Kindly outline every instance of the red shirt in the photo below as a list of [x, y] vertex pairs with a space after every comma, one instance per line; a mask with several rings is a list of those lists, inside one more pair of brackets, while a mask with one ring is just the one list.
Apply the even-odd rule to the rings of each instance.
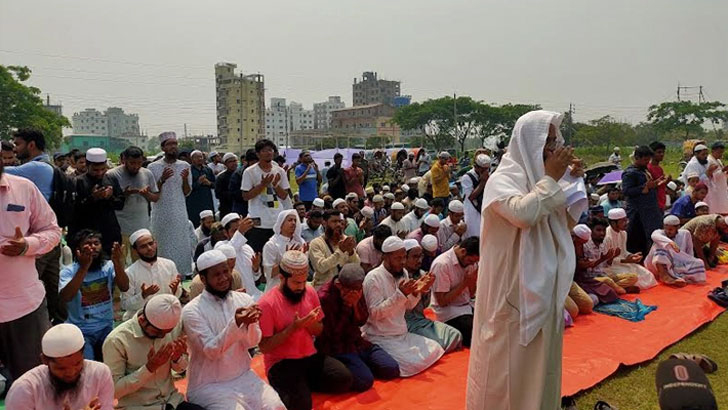
[[[312, 310], [321, 305], [314, 287], [306, 286], [306, 293], [299, 303], [294, 305], [284, 296], [279, 286], [265, 293], [258, 302], [262, 310], [262, 315], [259, 322], [263, 337], [270, 337], [282, 331], [294, 321], [296, 312], [299, 317], [304, 317]], [[298, 359], [307, 357], [316, 353], [313, 337], [304, 327], [291, 333], [285, 341], [270, 352], [264, 354], [264, 361], [266, 372], [277, 362], [286, 359]]]
[[359, 177], [363, 175], [363, 171], [359, 168], [350, 167], [345, 169], [344, 168], [344, 172], [346, 180], [346, 192], [353, 192], [357, 194], [359, 198], [364, 198], [364, 191], [361, 183]]
[[[657, 187], [657, 200], [659, 208], [664, 211], [666, 204], [666, 185], [664, 184]], [[664, 176], [664, 171], [661, 166], [652, 164], [650, 161], [647, 166], [648, 171], [654, 180], [656, 180]]]

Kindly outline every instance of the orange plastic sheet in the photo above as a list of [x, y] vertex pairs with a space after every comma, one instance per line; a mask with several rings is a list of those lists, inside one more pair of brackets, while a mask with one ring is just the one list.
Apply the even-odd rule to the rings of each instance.
[[[577, 317], [574, 327], [565, 330], [563, 362], [562, 395], [572, 395], [596, 385], [616, 371], [620, 364], [631, 365], [652, 359], [662, 350], [686, 336], [702, 325], [713, 320], [724, 310], [707, 298], [707, 293], [724, 279], [728, 279], [728, 268], [720, 268], [708, 273], [708, 283], [704, 285], [691, 285], [681, 289], [675, 289], [660, 285], [641, 294], [626, 297], [631, 300], [638, 297], [647, 305], [657, 305], [658, 309], [647, 315], [644, 321], [635, 323], [614, 317], [596, 313]], [[340, 410], [366, 409], [370, 410], [409, 409], [464, 409], [469, 350], [464, 350], [446, 355], [435, 365], [426, 371], [410, 378], [384, 382], [376, 381], [372, 389], [364, 393], [337, 395], [314, 394], [314, 409]], [[262, 357], [258, 356], [253, 359], [253, 369], [264, 378]], [[186, 378], [176, 384], [181, 391], [186, 391]]]

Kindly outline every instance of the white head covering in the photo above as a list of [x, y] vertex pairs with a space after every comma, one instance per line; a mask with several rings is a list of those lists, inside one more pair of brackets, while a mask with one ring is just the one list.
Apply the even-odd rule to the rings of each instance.
[[333, 201], [332, 207], [335, 209], [338, 205], [342, 204], [346, 204], [346, 202], [345, 200], [341, 198], [337, 198], [337, 199]]
[[674, 191], [677, 189], [677, 185], [674, 181], [670, 181], [666, 186], [670, 189]]
[[414, 202], [414, 206], [421, 209], [428, 209], [429, 207], [428, 203], [427, 202], [424, 198], [419, 198]]
[[484, 154], [479, 154], [475, 159], [475, 164], [480, 167], [485, 167], [490, 166], [492, 160], [491, 159], [488, 155]]
[[667, 215], [663, 220], [663, 224], [666, 225], [672, 225], [672, 226], [676, 225], [680, 225], [680, 218], [674, 215]]
[[377, 194], [373, 196], [372, 201], [373, 202], [383, 202], [383, 200], [384, 200], [382, 195]]
[[420, 245], [417, 241], [416, 239], [406, 239], [402, 242], [404, 243], [405, 250], [408, 251], [416, 247], [420, 247]]
[[384, 198], [394, 200], [395, 198], [394, 194], [390, 192], [388, 192], [383, 195]]
[[373, 218], [374, 214], [374, 209], [368, 206], [364, 206], [360, 211], [361, 214], [365, 217], [370, 219]]
[[237, 253], [234, 247], [231, 245], [227, 243], [223, 242], [219, 242], [215, 244], [214, 249], [217, 250], [221, 251], [227, 258], [228, 259], [236, 259], [237, 257]]
[[414, 178], [410, 178], [408, 182], [410, 184], [416, 184], [420, 181], [420, 177], [412, 177]]
[[425, 217], [424, 222], [427, 225], [431, 227], [440, 227], [440, 220], [438, 216], [433, 214], [430, 214]]
[[699, 144], [694, 147], [693, 152], [696, 153], [705, 150], [709, 149], [708, 148], [706, 145], [702, 144]]
[[618, 220], [622, 219], [627, 218], [627, 216], [626, 211], [622, 208], [613, 208], [609, 210], [608, 215], [607, 215], [609, 220]]
[[424, 235], [421, 241], [422, 248], [430, 252], [433, 252], [437, 250], [438, 246], [438, 240], [436, 236], [429, 234], [425, 234], [427, 235]]
[[[292, 244], [297, 244], [302, 245], [306, 242], [301, 237], [302, 226], [296, 210], [292, 209], [290, 210], [286, 210], [279, 213], [277, 220], [273, 228], [274, 234], [269, 240], [273, 242], [279, 249], [282, 254], [286, 252], [288, 246]], [[282, 224], [289, 215], [295, 216], [296, 226], [292, 238], [288, 238], [280, 234]]]
[[355, 192], [351, 192], [347, 194], [345, 198], [348, 200], [349, 199], [358, 200], [358, 196]]
[[235, 159], [236, 163], [238, 159], [237, 155], [231, 152], [227, 152], [229, 153], [225, 153], [222, 159], [223, 164], [224, 163], [231, 159]]
[[692, 178], [698, 178], [701, 176], [696, 172], [690, 172], [689, 174], [688, 172], [687, 178], [688, 180]]
[[[562, 306], [570, 289], [576, 262], [566, 211], [562, 208], [539, 220], [527, 229], [523, 229], [520, 236], [518, 270], [520, 281], [519, 303], [520, 309], [520, 332], [519, 343], [524, 346], [532, 341], [544, 325], [553, 306]], [[497, 169], [486, 184], [482, 207], [483, 213], [494, 203], [515, 196], [523, 196], [533, 191], [536, 185], [545, 175], [543, 152], [551, 124], [556, 127], [557, 144], [563, 144], [563, 138], [558, 130], [564, 115], [559, 113], [540, 110], [530, 112], [520, 117], [515, 124], [509, 145]], [[485, 242], [481, 239], [481, 256], [486, 252]], [[555, 292], [557, 301], [552, 300]]]
[[91, 148], [86, 151], [86, 161], [93, 163], [105, 163], [107, 159], [107, 154], [105, 150], [101, 148]]
[[214, 217], [213, 211], [211, 210], [202, 210], [199, 215], [200, 219], [203, 219], [207, 217]]
[[321, 198], [315, 198], [312, 203], [312, 205], [318, 207], [323, 208], [325, 205], [325, 203], [323, 199]]
[[163, 144], [168, 140], [173, 139], [177, 139], [175, 132], [171, 131], [166, 131], [168, 132], [162, 132], [159, 136], [160, 143]]
[[573, 229], [573, 233], [578, 237], [583, 240], [588, 241], [591, 237], [591, 230], [587, 225], [583, 224], [577, 224]]
[[201, 254], [198, 258], [196, 262], [197, 270], [202, 271], [218, 264], [227, 263], [227, 257], [221, 252], [223, 251], [213, 249], [205, 252]]
[[448, 209], [450, 212], [459, 213], [463, 213], [464, 211], [464, 206], [462, 202], [458, 200], [451, 200], [448, 205]]
[[182, 308], [180, 302], [174, 295], [168, 294], [158, 294], [153, 296], [149, 299], [144, 307], [144, 315], [149, 322], [158, 329], [164, 330], [173, 329], [179, 322]]
[[408, 192], [410, 188], [409, 185], [405, 184], [404, 184], [401, 186], [401, 190], [406, 193], [407, 192]]
[[396, 236], [390, 236], [385, 239], [382, 245], [382, 253], [388, 253], [392, 252], [406, 248], [403, 240]]
[[391, 210], [404, 210], [405, 208], [403, 204], [399, 202], [394, 202], [391, 206]]
[[193, 150], [190, 154], [190, 158], [194, 157], [196, 155], [201, 155], [202, 157], [203, 153], [201, 151], [197, 150]]
[[590, 195], [590, 199], [595, 201], [599, 201], [600, 197], [601, 196], [595, 193], [593, 193]]
[[147, 229], [142, 228], [132, 233], [129, 237], [129, 241], [131, 245], [135, 244], [137, 240], [144, 236], [148, 236], [152, 237], [152, 236], [151, 232]]
[[388, 192], [390, 191], [390, 187], [388, 185], [384, 185], [382, 188], [383, 193], [384, 192]]
[[80, 351], [83, 347], [85, 343], [83, 335], [80, 329], [75, 325], [67, 323], [63, 323], [50, 328], [44, 335], [41, 342], [42, 346], [42, 353], [46, 356], [52, 358], [58, 358], [68, 356]]
[[221, 226], [222, 224], [223, 228], [229, 223], [235, 220], [240, 219], [241, 219], [240, 215], [234, 212], [232, 212], [227, 214], [223, 217], [221, 221]]
[[702, 207], [709, 207], [709, 206], [706, 202], [700, 201], [696, 203], [694, 207], [696, 209]]

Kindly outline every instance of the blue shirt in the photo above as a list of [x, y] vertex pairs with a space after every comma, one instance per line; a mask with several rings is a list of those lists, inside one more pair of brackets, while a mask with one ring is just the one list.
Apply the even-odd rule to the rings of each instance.
[[680, 218], [692, 218], [696, 216], [694, 204], [690, 195], [680, 197], [672, 206], [671, 209], [671, 214], [679, 217]]
[[[112, 298], [115, 273], [112, 261], [106, 261], [100, 270], [89, 271], [86, 275], [77, 294], [67, 303], [68, 317], [67, 322], [78, 326], [84, 334], [96, 332], [106, 327], [113, 326], [113, 303]], [[80, 267], [79, 262], [75, 262], [63, 268], [60, 273], [59, 291], [63, 289], [73, 278]]]
[[48, 155], [42, 154], [28, 162], [18, 166], [5, 167], [4, 172], [31, 180], [37, 187], [48, 202], [53, 192], [53, 168], [50, 164]]
[[[312, 166], [307, 174], [305, 179], [299, 184], [299, 197], [301, 201], [313, 201], [317, 196], [317, 177], [315, 168]], [[295, 169], [295, 174], [296, 178], [301, 177], [304, 173], [308, 165], [303, 163], [298, 165]]]

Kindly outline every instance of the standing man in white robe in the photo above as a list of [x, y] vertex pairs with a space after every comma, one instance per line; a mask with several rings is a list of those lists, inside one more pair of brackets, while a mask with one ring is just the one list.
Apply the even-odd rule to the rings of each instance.
[[473, 236], [479, 236], [481, 224], [481, 208], [485, 186], [490, 175], [491, 158], [485, 154], [480, 154], [476, 156], [473, 168], [464, 174], [460, 179], [462, 189], [464, 209], [464, 218], [467, 229], [463, 237], [463, 239]]
[[688, 163], [682, 173], [681, 178], [682, 182], [687, 185], [688, 176], [692, 174], [697, 174], [702, 182], [707, 182], [708, 178], [706, 172], [709, 166], [708, 155], [708, 149], [706, 145], [702, 144], [697, 144], [693, 150], [693, 156]]
[[[574, 218], [567, 211], [566, 196], [558, 182], [575, 159], [571, 147], [563, 147], [563, 139], [558, 130], [563, 117], [560, 113], [534, 110], [521, 117], [516, 123], [506, 154], [485, 188], [481, 234], [481, 257], [478, 276], [473, 334], [468, 375], [467, 410], [552, 410], [560, 408], [563, 317], [565, 300], [570, 288], [576, 263], [569, 227]], [[581, 173], [580, 167], [576, 164], [571, 175]]]
[[709, 189], [705, 201], [710, 208], [710, 212], [724, 215], [728, 213], [728, 166], [724, 166], [722, 159], [725, 149], [724, 143], [720, 141], [715, 141], [711, 147], [711, 153], [708, 157], [708, 168], [706, 171], [708, 178], [707, 184]]

